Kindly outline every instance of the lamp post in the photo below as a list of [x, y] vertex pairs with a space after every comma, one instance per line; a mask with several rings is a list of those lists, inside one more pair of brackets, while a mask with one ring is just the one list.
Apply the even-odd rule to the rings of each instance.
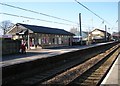
[[87, 43], [89, 46], [90, 42], [90, 30], [91, 32], [90, 27], [88, 27], [88, 41]]

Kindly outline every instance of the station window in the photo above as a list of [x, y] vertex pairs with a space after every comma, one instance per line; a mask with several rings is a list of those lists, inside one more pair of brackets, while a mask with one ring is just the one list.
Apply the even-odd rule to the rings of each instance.
[[59, 39], [59, 44], [61, 44], [61, 38], [59, 36], [59, 38], [58, 41]]
[[55, 38], [55, 44], [57, 44], [57, 38]]

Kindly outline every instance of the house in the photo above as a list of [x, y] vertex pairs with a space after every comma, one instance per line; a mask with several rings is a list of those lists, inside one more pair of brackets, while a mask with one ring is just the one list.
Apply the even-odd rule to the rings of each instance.
[[36, 47], [34, 46], [39, 47], [45, 48], [54, 47], [67, 46], [71, 46], [72, 44], [72, 39], [74, 34], [71, 33], [62, 29], [47, 27], [41, 26], [31, 25], [19, 23], [16, 24], [6, 33], [9, 34], [13, 35], [13, 39], [18, 39], [22, 40], [22, 44], [23, 43], [25, 42], [27, 47], [29, 48], [27, 49], [31, 48]]
[[92, 43], [95, 43], [93, 42], [98, 43], [108, 41], [112, 40], [111, 39], [111, 34], [103, 30], [97, 29], [93, 30], [93, 31], [89, 33], [89, 38]]

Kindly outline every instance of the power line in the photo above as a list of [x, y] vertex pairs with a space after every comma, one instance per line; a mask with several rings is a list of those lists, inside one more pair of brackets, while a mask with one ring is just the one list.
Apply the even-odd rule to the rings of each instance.
[[45, 22], [54, 23], [65, 25], [77, 26], [76, 25], [78, 24], [74, 25], [63, 23], [57, 22], [45, 20], [37, 18], [28, 17], [24, 16], [21, 16], [13, 14], [6, 13], [0, 12], [0, 14], [11, 16], [15, 17], [19, 17], [28, 19], [41, 21]]
[[66, 19], [65, 19], [54, 16], [43, 13], [42, 13], [35, 11], [23, 8], [11, 5], [3, 3], [0, 2], [0, 4], [6, 6], [18, 9], [30, 12], [43, 15], [49, 17], [61, 20], [69, 22], [74, 23], [76, 24], [77, 23]]
[[102, 20], [110, 25], [111, 25], [111, 24], [101, 17], [91, 10], [87, 7], [76, 0], [75, 1], [82, 6], [89, 11]]
[[113, 25], [111, 29], [114, 29], [115, 28], [115, 24], [119, 22], [118, 21], [117, 19], [116, 21]]

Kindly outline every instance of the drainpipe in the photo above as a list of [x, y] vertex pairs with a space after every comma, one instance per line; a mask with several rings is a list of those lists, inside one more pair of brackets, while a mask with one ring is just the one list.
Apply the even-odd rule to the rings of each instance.
[[28, 39], [28, 50], [30, 50], [30, 39], [29, 30], [27, 31], [28, 33], [28, 37], [27, 35]]

